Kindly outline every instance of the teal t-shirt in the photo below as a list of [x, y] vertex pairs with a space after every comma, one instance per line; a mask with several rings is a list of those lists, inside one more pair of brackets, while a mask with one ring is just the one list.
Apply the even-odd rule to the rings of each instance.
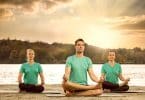
[[104, 63], [106, 64], [103, 64], [101, 71], [101, 73], [105, 74], [105, 80], [115, 84], [118, 84], [118, 80], [119, 82], [118, 78], [119, 74], [123, 73], [122, 72], [122, 71], [121, 67], [119, 63], [115, 63], [113, 67], [110, 67], [112, 66], [108, 63]]
[[27, 84], [38, 84], [38, 77], [39, 73], [43, 72], [42, 71], [42, 68], [39, 63], [36, 63], [35, 61], [35, 63], [31, 65], [28, 63], [23, 63], [20, 69], [20, 72], [24, 74], [24, 83]]
[[85, 56], [81, 57], [78, 57], [75, 55], [68, 57], [66, 61], [66, 67], [70, 67], [71, 69], [70, 78], [69, 76], [69, 81], [76, 83], [82, 84], [83, 85], [87, 85], [87, 73], [88, 69], [92, 67], [92, 63], [91, 59]]

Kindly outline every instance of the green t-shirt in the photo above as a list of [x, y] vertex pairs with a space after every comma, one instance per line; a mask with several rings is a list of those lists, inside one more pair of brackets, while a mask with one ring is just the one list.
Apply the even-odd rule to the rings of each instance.
[[24, 73], [24, 83], [27, 84], [36, 84], [34, 85], [38, 84], [38, 74], [42, 72], [42, 68], [39, 63], [36, 63], [35, 61], [35, 63], [31, 65], [28, 63], [23, 63], [20, 69], [20, 72], [23, 73]]
[[69, 76], [69, 81], [76, 83], [82, 84], [83, 85], [87, 85], [87, 73], [88, 69], [92, 67], [92, 63], [91, 59], [85, 56], [81, 57], [78, 57], [75, 55], [68, 57], [66, 61], [66, 67], [70, 67], [71, 69], [70, 78]]
[[113, 67], [110, 67], [112, 66], [108, 63], [104, 63], [106, 64], [103, 64], [101, 71], [101, 73], [105, 74], [105, 80], [115, 84], [118, 84], [118, 78], [119, 74], [123, 73], [122, 72], [122, 71], [121, 67], [119, 63], [115, 63]]

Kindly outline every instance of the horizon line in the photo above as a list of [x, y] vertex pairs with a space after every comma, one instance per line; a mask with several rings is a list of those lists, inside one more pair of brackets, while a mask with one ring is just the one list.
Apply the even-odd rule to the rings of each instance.
[[[46, 41], [36, 40], [27, 40], [23, 39], [25, 40], [21, 39], [18, 39], [14, 38], [16, 39], [12, 39], [9, 37], [7, 38], [1, 38], [0, 40], [13, 40], [25, 42], [34, 43], [39, 42], [48, 44], [52, 44], [51, 45], [55, 43], [62, 44], [67, 44], [74, 45], [74, 43], [68, 43], [53, 41], [55, 42], [50, 43]], [[85, 42], [87, 45], [94, 46], [101, 49], [129, 49], [140, 48], [141, 50], [145, 50], [145, 48], [138, 47], [128, 48], [123, 47], [119, 48], [104, 48], [97, 46], [89, 44]]]

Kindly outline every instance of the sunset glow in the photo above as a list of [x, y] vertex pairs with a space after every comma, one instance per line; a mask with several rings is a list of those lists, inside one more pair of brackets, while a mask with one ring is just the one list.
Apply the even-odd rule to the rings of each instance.
[[50, 43], [56, 42], [67, 43], [73, 43], [78, 38], [83, 38], [88, 44], [104, 48], [131, 48], [138, 47], [145, 48], [145, 5], [144, 7], [145, 2], [144, 0], [140, 1], [141, 0], [129, 0], [131, 1], [123, 0], [27, 0], [25, 1], [13, 0], [0, 1], [0, 39], [7, 39], [5, 38], [16, 39], [34, 41], [42, 41]]

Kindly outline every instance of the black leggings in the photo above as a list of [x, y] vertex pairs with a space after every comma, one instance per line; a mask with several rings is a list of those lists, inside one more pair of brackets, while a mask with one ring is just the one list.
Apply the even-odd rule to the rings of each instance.
[[43, 91], [44, 89], [44, 87], [40, 85], [36, 85], [28, 84], [20, 83], [19, 86], [20, 91], [23, 91], [35, 93], [39, 93]]
[[129, 90], [129, 86], [128, 85], [120, 86], [118, 85], [120, 84], [114, 84], [110, 82], [106, 81], [104, 81], [102, 85], [103, 85], [103, 89], [110, 89], [112, 91], [125, 91]]

